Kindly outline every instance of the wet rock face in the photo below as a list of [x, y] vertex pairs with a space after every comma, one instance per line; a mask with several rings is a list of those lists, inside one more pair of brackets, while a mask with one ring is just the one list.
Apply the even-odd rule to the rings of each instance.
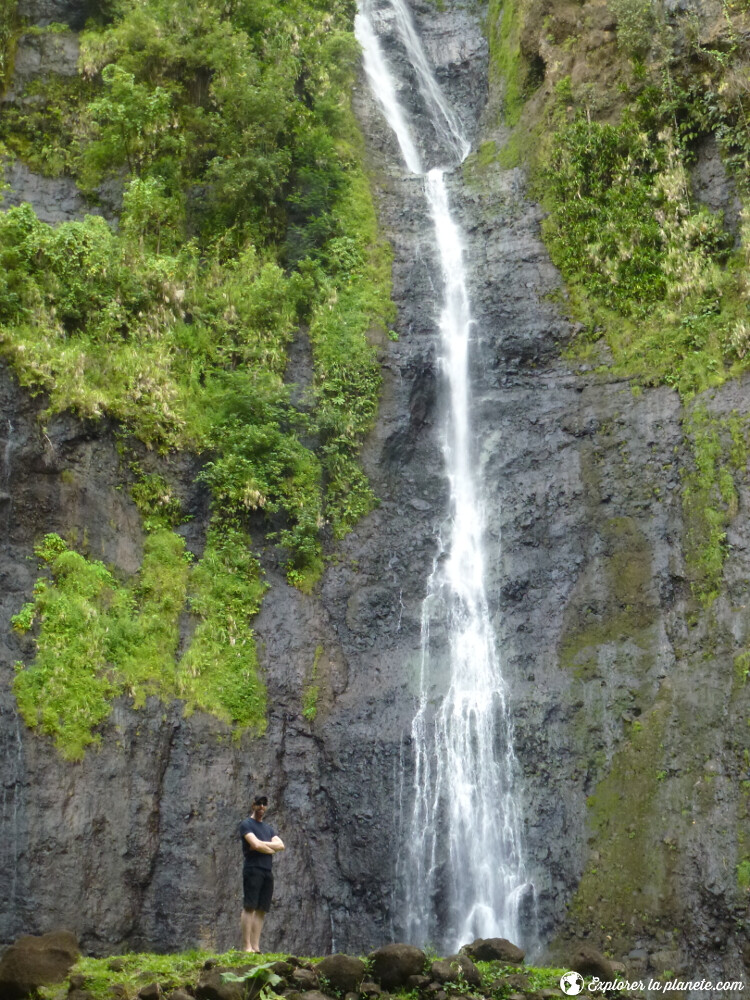
[[[629, 382], [571, 369], [557, 358], [569, 332], [548, 302], [558, 280], [538, 239], [538, 210], [526, 202], [512, 173], [476, 180], [467, 192], [456, 185], [472, 268], [477, 338], [474, 417], [485, 491], [488, 592], [513, 705], [516, 751], [523, 770], [527, 855], [536, 888], [539, 932], [543, 941], [574, 942], [587, 937], [597, 947], [628, 951], [636, 940], [649, 940], [652, 951], [678, 947], [680, 934], [659, 943], [660, 923], [682, 930], [691, 944], [695, 964], [717, 976], [742, 975], [737, 919], [747, 921], [747, 908], [731, 870], [720, 876], [714, 858], [723, 853], [739, 865], [745, 805], [729, 786], [742, 778], [747, 737], [739, 720], [748, 712], [748, 691], [737, 686], [734, 659], [747, 642], [746, 583], [736, 589], [746, 561], [745, 507], [748, 491], [745, 464], [736, 474], [740, 512], [730, 525], [723, 591], [706, 615], [693, 597], [685, 555], [685, 473], [695, 462], [684, 428], [685, 412], [676, 394], [665, 387], [634, 394]], [[700, 402], [718, 423], [747, 411], [746, 381], [728, 384]], [[722, 762], [706, 780], [706, 761]], [[725, 943], [717, 954], [716, 927]]]
[[[405, 5], [417, 23], [424, 48], [439, 84], [469, 141], [475, 137], [480, 113], [487, 100], [487, 43], [478, 27], [476, 13], [457, 4], [447, 3], [438, 18], [430, 2], [418, 2]], [[397, 11], [388, 0], [375, 0], [370, 7], [370, 17], [378, 35], [385, 60], [398, 77], [398, 99], [414, 131], [421, 156], [427, 168], [448, 166], [455, 161], [456, 154], [433, 124], [426, 95], [405, 53]], [[366, 113], [367, 123], [373, 122], [379, 133], [378, 140], [387, 149], [394, 164], [401, 164], [401, 159], [396, 141], [389, 129], [383, 127], [380, 112], [371, 107]]]
[[[27, 86], [37, 81], [57, 77], [60, 81], [77, 75], [80, 48], [78, 34], [89, 17], [103, 15], [103, 4], [78, 0], [20, 0], [18, 15], [37, 30], [53, 23], [67, 25], [71, 31], [25, 32], [18, 38], [13, 60], [13, 74], [8, 88], [0, 97], [0, 113], [15, 103], [23, 106], [37, 98], [26, 93]], [[96, 197], [97, 204], [92, 204], [79, 190], [73, 178], [68, 176], [47, 176], [33, 172], [22, 160], [9, 158], [0, 163], [0, 175], [8, 188], [3, 191], [3, 208], [7, 209], [28, 202], [43, 222], [54, 224], [83, 219], [87, 214], [104, 216], [114, 224], [122, 205], [122, 178], [109, 179], [99, 186]]]
[[729, 232], [737, 238], [739, 229], [742, 204], [734, 185], [721, 159], [716, 139], [712, 136], [700, 143], [695, 163], [691, 171], [691, 180], [694, 196], [715, 213], [722, 212], [725, 225]]
[[20, 161], [13, 161], [5, 167], [4, 176], [11, 189], [4, 194], [3, 208], [9, 208], [27, 202], [31, 204], [40, 219], [50, 224], [79, 220], [87, 214], [98, 215], [104, 214], [101, 208], [90, 205], [78, 189], [73, 179], [68, 177], [47, 177], [33, 172]]
[[100, 11], [96, 8], [102, 6], [94, 0], [20, 0], [18, 7], [19, 16], [25, 19], [30, 23], [42, 26], [47, 26], [52, 23], [65, 24], [75, 30], [79, 30], [83, 28], [87, 19]]
[[[683, 429], [684, 411], [676, 394], [666, 387], [635, 394], [628, 382], [568, 366], [559, 357], [572, 332], [554, 302], [563, 292], [539, 235], [541, 211], [526, 198], [522, 172], [466, 165], [448, 177], [452, 204], [463, 228], [476, 336], [471, 364], [475, 390], [472, 418], [483, 482], [487, 535], [487, 589], [513, 706], [517, 753], [524, 775], [523, 802], [528, 862], [535, 885], [537, 930], [542, 941], [576, 942], [588, 937], [596, 947], [628, 950], [640, 939], [654, 952], [677, 946], [672, 934], [660, 943], [660, 923], [684, 929], [697, 964], [716, 975], [741, 975], [741, 930], [748, 911], [735, 879], [746, 806], [730, 784], [742, 780], [748, 692], [737, 687], [733, 659], [747, 642], [746, 584], [739, 585], [747, 550], [742, 512], [747, 498], [746, 469], [738, 473], [739, 513], [730, 526], [724, 576], [726, 592], [703, 617], [693, 597], [685, 557], [684, 471], [693, 468], [692, 446]], [[443, 399], [435, 339], [437, 303], [433, 252], [417, 179], [405, 177], [387, 133], [363, 87], [356, 101], [377, 168], [382, 224], [395, 249], [394, 284], [401, 340], [391, 356], [399, 366], [402, 399], [409, 401], [412, 424], [389, 439], [394, 453], [408, 457], [408, 442], [439, 440]], [[700, 402], [720, 421], [749, 411], [742, 383], [732, 383]], [[415, 5], [420, 30], [430, 45], [431, 16]], [[430, 398], [429, 423], [417, 430], [418, 404]], [[706, 197], [724, 198], [719, 178], [705, 183]], [[721, 876], [714, 859], [721, 855], [733, 859]], [[705, 760], [724, 763], [706, 780]], [[397, 60], [397, 43], [385, 51]]]
[[78, 37], [73, 33], [51, 33], [42, 35], [26, 34], [19, 39], [13, 62], [13, 85], [15, 90], [35, 77], [41, 75], [75, 76], [77, 72], [77, 64], [79, 53]]

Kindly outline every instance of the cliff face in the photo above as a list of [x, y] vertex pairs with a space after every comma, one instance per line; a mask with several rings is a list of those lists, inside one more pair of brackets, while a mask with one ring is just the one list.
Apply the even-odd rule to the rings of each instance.
[[[747, 378], [736, 379], [685, 404], [669, 386], [643, 387], [606, 368], [607, 348], [584, 362], [562, 357], [577, 328], [564, 316], [562, 282], [540, 237], [542, 211], [527, 193], [525, 172], [478, 155], [451, 176], [450, 192], [466, 235], [476, 325], [474, 431], [480, 443], [488, 527], [488, 595], [512, 695], [528, 851], [537, 892], [539, 937], [558, 951], [580, 937], [630, 960], [633, 971], [681, 971], [739, 979], [748, 926], [748, 645], [747, 424], [750, 412]], [[384, 233], [393, 246], [398, 341], [382, 345], [384, 383], [379, 420], [362, 457], [381, 505], [340, 542], [316, 592], [308, 597], [286, 584], [270, 549], [262, 556], [270, 589], [254, 624], [270, 703], [266, 735], [234, 741], [223, 723], [151, 697], [140, 709], [123, 697], [81, 763], [67, 763], [18, 717], [11, 687], [14, 661], [34, 652], [7, 624], [29, 595], [37, 574], [31, 546], [43, 534], [55, 530], [128, 575], [142, 563], [141, 517], [125, 492], [113, 428], [61, 416], [40, 427], [41, 407], [2, 370], [4, 545], [0, 554], [3, 640], [0, 682], [0, 744], [3, 774], [0, 940], [65, 924], [94, 952], [141, 947], [172, 949], [198, 942], [226, 948], [237, 940], [240, 865], [236, 829], [256, 788], [266, 790], [288, 851], [278, 860], [278, 902], [267, 923], [265, 946], [296, 951], [365, 950], [398, 932], [398, 886], [394, 886], [402, 761], [407, 765], [419, 657], [421, 604], [447, 499], [437, 435], [441, 391], [434, 341], [434, 262], [419, 181], [402, 175], [390, 136], [362, 81], [354, 103], [366, 140]], [[439, 77], [479, 147], [508, 136], [496, 115], [504, 82], [487, 83], [487, 49], [477, 14], [457, 3], [411, 5]], [[695, 596], [693, 550], [711, 507], [719, 509], [727, 530], [718, 593], [710, 603]], [[201, 553], [209, 498], [195, 483], [198, 461], [178, 456], [167, 465], [192, 521], [180, 529], [192, 550]], [[581, 33], [617, 77], [614, 33], [603, 6], [586, 5]], [[528, 66], [535, 67], [550, 25], [532, 4], [522, 37]], [[304, 690], [313, 682], [319, 689], [315, 719], [303, 716]], [[309, 377], [303, 339], [294, 352], [297, 381]], [[712, 194], [727, 179], [708, 153], [717, 182], [705, 182]]]

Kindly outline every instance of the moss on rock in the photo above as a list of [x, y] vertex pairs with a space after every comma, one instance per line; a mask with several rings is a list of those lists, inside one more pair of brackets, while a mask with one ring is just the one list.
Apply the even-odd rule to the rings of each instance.
[[673, 856], [667, 841], [669, 811], [660, 809], [656, 801], [662, 793], [663, 742], [670, 711], [669, 702], [661, 698], [632, 726], [626, 743], [615, 755], [608, 774], [598, 785], [587, 803], [592, 852], [597, 859], [587, 865], [569, 909], [569, 916], [576, 923], [588, 926], [593, 911], [599, 924], [606, 928], [614, 951], [626, 949], [640, 932], [655, 929], [661, 921], [668, 920], [671, 906]]
[[627, 643], [640, 649], [644, 668], [651, 660], [654, 637], [652, 629], [656, 619], [658, 609], [648, 594], [652, 574], [650, 546], [644, 534], [631, 517], [618, 517], [607, 520], [602, 527], [604, 551], [589, 564], [581, 575], [574, 595], [566, 607], [563, 630], [560, 643], [560, 665], [584, 679], [596, 669], [600, 648], [609, 644]]

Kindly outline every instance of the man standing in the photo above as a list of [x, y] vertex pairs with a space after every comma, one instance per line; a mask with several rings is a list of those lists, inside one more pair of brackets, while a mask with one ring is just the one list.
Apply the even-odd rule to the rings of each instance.
[[272, 861], [274, 854], [285, 849], [283, 843], [271, 826], [263, 821], [269, 801], [266, 796], [256, 796], [252, 805], [251, 816], [243, 821], [240, 826], [243, 850], [243, 880], [244, 906], [241, 918], [241, 923], [244, 951], [255, 953], [260, 952], [259, 941], [265, 915], [270, 908], [273, 890]]

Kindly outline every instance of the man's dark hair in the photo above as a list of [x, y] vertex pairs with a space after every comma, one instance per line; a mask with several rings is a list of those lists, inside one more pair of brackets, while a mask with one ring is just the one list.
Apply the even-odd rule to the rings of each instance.
[[258, 795], [253, 799], [252, 806], [260, 805], [267, 806], [268, 804], [268, 800], [267, 796], [263, 795]]

